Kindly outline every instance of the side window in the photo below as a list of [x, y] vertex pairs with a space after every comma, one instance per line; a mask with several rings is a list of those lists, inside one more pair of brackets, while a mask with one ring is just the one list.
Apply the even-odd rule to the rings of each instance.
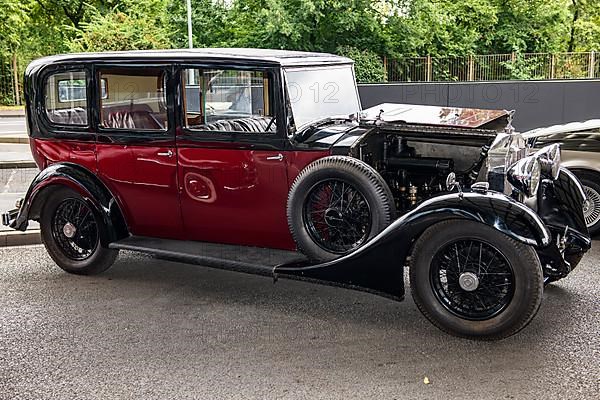
[[61, 125], [82, 126], [87, 126], [88, 121], [87, 114], [87, 97], [86, 80], [87, 74], [83, 71], [72, 71], [53, 74], [46, 79], [45, 88], [45, 108], [48, 119], [53, 123]]
[[260, 71], [221, 69], [187, 69], [182, 72], [185, 85], [185, 98], [184, 102], [185, 124], [187, 128], [206, 131], [222, 132], [275, 133], [276, 129], [272, 104], [272, 78], [268, 72]]
[[162, 69], [145, 68], [141, 69], [108, 69], [99, 72], [100, 91], [101, 95], [100, 104], [101, 115], [100, 122], [101, 127], [113, 129], [134, 130], [166, 131], [168, 127], [166, 96], [166, 74]]

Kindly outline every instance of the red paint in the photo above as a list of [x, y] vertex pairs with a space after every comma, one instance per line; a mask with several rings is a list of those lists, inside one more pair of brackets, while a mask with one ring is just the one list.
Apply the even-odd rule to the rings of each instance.
[[186, 237], [191, 240], [287, 249], [294, 249], [295, 245], [288, 230], [286, 215], [286, 205], [288, 189], [287, 169], [285, 160], [267, 160], [267, 157], [278, 156], [278, 151], [258, 151], [243, 149], [216, 149], [193, 147], [182, 147], [178, 149], [181, 204]]
[[[289, 231], [286, 214], [287, 198], [291, 186], [298, 173], [310, 163], [329, 154], [329, 151], [303, 151], [252, 150], [235, 144], [207, 143], [180, 144], [178, 149], [169, 142], [147, 145], [121, 145], [46, 139], [32, 139], [31, 146], [35, 161], [42, 169], [55, 162], [66, 161], [77, 163], [96, 173], [116, 198], [121, 208], [131, 233], [137, 235], [165, 238], [234, 244], [294, 250], [296, 246]], [[283, 160], [266, 160], [280, 153], [284, 156]], [[164, 154], [170, 151], [174, 154], [170, 157]]]
[[[148, 236], [163, 238], [183, 239], [182, 224], [177, 187], [177, 167], [176, 150], [173, 146], [103, 144], [97, 143], [97, 161], [100, 178], [122, 205], [122, 211], [131, 233], [135, 235]], [[165, 155], [170, 151], [172, 156]]]
[[80, 165], [91, 171], [96, 171], [96, 159], [95, 148], [96, 146], [94, 142], [78, 141], [47, 139], [30, 139], [30, 146], [34, 160], [41, 171], [51, 164], [58, 162], [72, 162]]

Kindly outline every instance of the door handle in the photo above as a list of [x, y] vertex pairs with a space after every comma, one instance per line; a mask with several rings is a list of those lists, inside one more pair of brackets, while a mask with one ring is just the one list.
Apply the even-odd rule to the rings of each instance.
[[282, 161], [284, 157], [281, 153], [280, 153], [275, 156], [269, 156], [265, 159], [270, 161], [272, 160], [275, 161]]
[[172, 157], [174, 153], [172, 152], [174, 151], [169, 150], [166, 152], [158, 152], [157, 155], [160, 156]]

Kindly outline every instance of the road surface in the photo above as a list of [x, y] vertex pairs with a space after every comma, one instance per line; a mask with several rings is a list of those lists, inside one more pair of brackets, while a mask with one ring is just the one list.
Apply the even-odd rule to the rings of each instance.
[[117, 264], [103, 275], [92, 277], [71, 276], [56, 268], [41, 246], [0, 249], [0, 399], [375, 399], [597, 399], [600, 392], [600, 301], [599, 290], [600, 242], [596, 241], [593, 249], [569, 278], [547, 288], [540, 313], [524, 331], [504, 341], [488, 343], [453, 338], [437, 330], [421, 316], [410, 298], [401, 303], [363, 293], [282, 279], [274, 285], [271, 279], [174, 263], [124, 252]]

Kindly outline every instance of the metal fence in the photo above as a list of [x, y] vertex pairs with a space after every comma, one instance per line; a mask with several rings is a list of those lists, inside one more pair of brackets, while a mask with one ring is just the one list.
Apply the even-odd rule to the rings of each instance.
[[600, 78], [600, 52], [574, 52], [570, 53], [520, 53], [485, 55], [477, 55], [454, 57], [414, 57], [391, 60], [383, 60], [388, 74], [388, 82], [413, 82], [484, 81], [507, 80], [576, 79], [589, 79]]
[[[387, 82], [449, 82], [472, 81], [525, 80], [580, 79], [589, 79], [600, 78], [600, 52], [574, 52], [570, 53], [520, 53], [463, 56], [457, 57], [434, 57], [430, 56], [395, 59], [384, 59], [384, 64], [387, 71]], [[12, 70], [13, 60], [0, 58], [0, 105], [17, 105], [22, 97], [22, 65], [17, 66], [18, 90], [15, 94], [15, 75]], [[20, 64], [27, 65], [22, 60]]]

